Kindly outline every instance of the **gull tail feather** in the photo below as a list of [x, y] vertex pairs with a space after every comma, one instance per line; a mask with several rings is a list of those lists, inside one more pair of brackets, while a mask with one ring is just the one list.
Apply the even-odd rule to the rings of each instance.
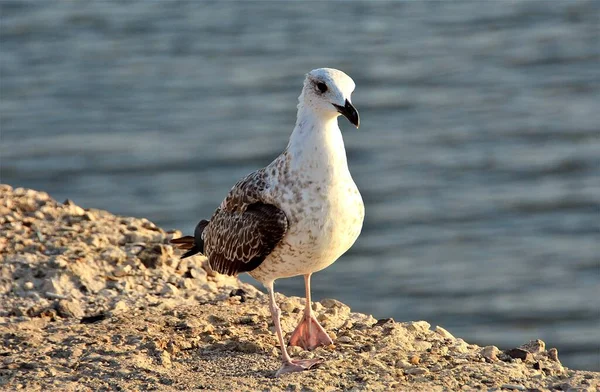
[[197, 254], [204, 254], [204, 241], [202, 237], [203, 232], [206, 227], [210, 222], [206, 220], [201, 220], [198, 224], [195, 229], [194, 236], [186, 236], [170, 240], [170, 243], [176, 245], [179, 249], [188, 250], [179, 258], [183, 259]]

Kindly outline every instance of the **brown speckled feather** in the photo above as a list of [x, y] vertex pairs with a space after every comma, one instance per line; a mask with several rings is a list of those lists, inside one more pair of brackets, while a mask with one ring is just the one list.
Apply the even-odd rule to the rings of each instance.
[[204, 248], [204, 253], [208, 258], [211, 268], [217, 272], [229, 275], [235, 275], [241, 272], [248, 272], [259, 266], [266, 257], [270, 254], [286, 233], [288, 227], [288, 223], [285, 213], [274, 205], [265, 203], [261, 195], [265, 188], [264, 171], [260, 170], [251, 174], [237, 183], [214, 214], [203, 232]]

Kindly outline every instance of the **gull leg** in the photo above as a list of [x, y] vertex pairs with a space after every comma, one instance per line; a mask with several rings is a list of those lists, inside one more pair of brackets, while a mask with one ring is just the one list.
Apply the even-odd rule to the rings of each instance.
[[324, 329], [319, 323], [315, 317], [311, 305], [310, 282], [311, 273], [305, 276], [306, 302], [304, 313], [300, 323], [292, 334], [289, 345], [301, 347], [306, 350], [312, 350], [323, 345], [327, 346], [333, 344], [332, 340]]
[[270, 304], [270, 308], [277, 336], [282, 352], [282, 364], [276, 375], [278, 378], [281, 374], [308, 370], [324, 361], [320, 359], [292, 360], [287, 351], [286, 346], [284, 343], [283, 335], [280, 322], [280, 310], [276, 303], [273, 288], [273, 283], [272, 281], [265, 285], [269, 294]]

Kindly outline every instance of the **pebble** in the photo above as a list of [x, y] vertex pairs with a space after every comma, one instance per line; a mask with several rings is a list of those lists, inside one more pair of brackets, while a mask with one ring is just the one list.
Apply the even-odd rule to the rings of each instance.
[[131, 272], [133, 266], [129, 265], [118, 266], [114, 271], [113, 274], [116, 277], [123, 277], [127, 275]]
[[287, 300], [289, 301], [285, 301], [281, 302], [279, 306], [282, 311], [288, 313], [292, 313], [295, 308], [296, 308], [292, 302], [292, 301]]
[[83, 317], [84, 313], [80, 306], [79, 302], [62, 299], [55, 304], [55, 308], [59, 316], [65, 318], [79, 318]]
[[342, 336], [337, 338], [337, 342], [347, 344], [349, 344], [353, 342], [353, 339], [349, 336]]
[[166, 283], [163, 287], [160, 293], [163, 295], [170, 296], [175, 296], [179, 293], [179, 289], [177, 289], [177, 287], [170, 283]]
[[501, 387], [501, 389], [515, 390], [521, 391], [525, 391], [528, 389], [522, 385], [516, 384], [503, 384]]
[[418, 367], [414, 367], [414, 368], [405, 369], [405, 374], [414, 375], [424, 375], [429, 373], [429, 370], [425, 368]]
[[127, 311], [129, 308], [125, 301], [119, 300], [121, 301], [117, 301], [113, 306], [112, 310], [113, 314], [123, 313]]
[[193, 279], [192, 279], [184, 278], [186, 279], [182, 279], [181, 284], [182, 288], [189, 290], [193, 289], [195, 285], [195, 283]]
[[533, 354], [544, 352], [546, 348], [545, 347], [545, 342], [539, 339], [535, 340], [532, 340], [529, 342], [520, 346], [519, 347], [519, 348], [527, 351]]
[[491, 361], [496, 361], [498, 360], [497, 355], [500, 351], [496, 346], [487, 346], [483, 348], [482, 348], [480, 352], [481, 356]]
[[429, 323], [425, 321], [414, 321], [416, 322], [411, 322], [407, 323], [406, 327], [409, 331], [420, 332], [425, 332], [429, 331], [430, 327]]
[[531, 353], [527, 351], [520, 348], [515, 348], [507, 350], [504, 352], [509, 356], [514, 359], [519, 359], [523, 361], [532, 361], [533, 357]]
[[159, 360], [160, 364], [168, 368], [170, 368], [172, 365], [171, 356], [168, 351], [162, 350], [159, 355]]
[[29, 291], [34, 289], [34, 285], [33, 282], [29, 281], [26, 281], [23, 286], [24, 290], [25, 290]]
[[462, 339], [458, 338], [460, 339], [456, 339], [456, 341], [454, 345], [450, 348], [453, 352], [458, 353], [463, 353], [461, 354], [468, 353], [469, 351], [468, 344]]
[[104, 249], [101, 253], [101, 258], [107, 261], [112, 263], [117, 264], [125, 260], [126, 256], [125, 252], [123, 252], [120, 248], [113, 246], [108, 246], [104, 248]]
[[340, 308], [346, 306], [346, 305], [339, 301], [335, 299], [328, 298], [320, 301], [320, 302], [323, 306], [324, 307], [329, 309], [330, 308]]
[[452, 334], [442, 327], [440, 326], [436, 326], [435, 331], [435, 332], [441, 336], [446, 339], [450, 339], [454, 340], [455, 338]]
[[207, 276], [207, 273], [203, 268], [193, 267], [190, 270], [190, 275], [195, 279], [199, 279], [206, 280]]

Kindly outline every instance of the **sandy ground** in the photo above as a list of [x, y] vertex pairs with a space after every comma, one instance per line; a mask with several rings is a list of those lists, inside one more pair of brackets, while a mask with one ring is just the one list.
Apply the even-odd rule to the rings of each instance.
[[[265, 294], [237, 279], [209, 273], [201, 256], [181, 261], [167, 241], [181, 233], [164, 231], [147, 220], [116, 216], [104, 211], [82, 208], [71, 202], [57, 203], [45, 193], [0, 184], [0, 390], [48, 391], [239, 390], [308, 391], [379, 390], [434, 391], [439, 390], [600, 391], [600, 373], [567, 369], [561, 365], [556, 349], [547, 348], [543, 341], [527, 342], [521, 347], [503, 351], [494, 346], [478, 347], [453, 336], [441, 327], [432, 328], [426, 321], [400, 323], [390, 319], [376, 320], [372, 316], [351, 312], [349, 307], [332, 298], [312, 304], [319, 319], [334, 340], [334, 345], [307, 352], [295, 347], [290, 349], [292, 356], [300, 358], [322, 357], [326, 361], [315, 370], [274, 378], [280, 353], [273, 331]], [[279, 295], [283, 328], [289, 335], [300, 318], [304, 299]]]

